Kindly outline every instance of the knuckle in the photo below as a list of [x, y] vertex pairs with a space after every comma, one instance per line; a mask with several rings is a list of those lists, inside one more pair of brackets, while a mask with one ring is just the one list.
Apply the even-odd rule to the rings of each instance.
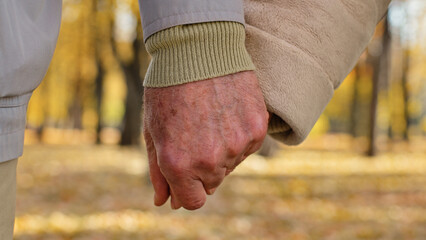
[[215, 170], [217, 165], [215, 159], [211, 156], [203, 156], [198, 159], [199, 160], [194, 161], [195, 166], [196, 164], [195, 168], [199, 169], [208, 170], [206, 171], [211, 171]]
[[261, 116], [256, 116], [258, 117], [253, 118], [251, 122], [251, 132], [253, 140], [253, 141], [258, 142], [262, 142], [265, 137], [267, 133], [267, 120], [265, 117]]
[[170, 177], [178, 176], [182, 175], [184, 173], [185, 169], [182, 163], [183, 162], [179, 160], [179, 157], [175, 155], [172, 151], [166, 150], [162, 150], [159, 154], [158, 158], [159, 158], [158, 164], [160, 169], [166, 173], [166, 174], [172, 176]]
[[168, 165], [163, 168], [159, 167], [161, 168], [159, 169], [164, 169], [166, 175], [171, 179], [176, 179], [180, 178], [180, 176], [184, 175], [185, 171], [185, 168], [180, 164], [176, 163], [176, 161], [172, 162], [171, 161]]
[[235, 157], [239, 155], [241, 153], [242, 149], [241, 147], [233, 146], [232, 146], [228, 148], [228, 155], [231, 157]]
[[167, 176], [171, 179], [176, 179], [180, 178], [180, 176], [184, 175], [185, 171], [185, 170], [181, 165], [174, 163], [173, 163], [166, 168], [166, 172]]
[[250, 140], [246, 133], [236, 131], [232, 140], [231, 138], [227, 147], [227, 151], [229, 156], [231, 157], [235, 157], [239, 155], [243, 152]]
[[195, 210], [201, 208], [205, 203], [205, 199], [196, 199], [198, 200], [193, 200], [185, 204], [183, 204], [183, 207], [188, 210]]
[[258, 142], [260, 143], [254, 145], [253, 148], [249, 153], [249, 155], [256, 152], [261, 149], [262, 143], [262, 141]]
[[207, 189], [209, 189], [217, 187], [222, 183], [223, 180], [224, 179], [218, 176], [215, 176], [209, 179], [203, 180], [204, 187]]

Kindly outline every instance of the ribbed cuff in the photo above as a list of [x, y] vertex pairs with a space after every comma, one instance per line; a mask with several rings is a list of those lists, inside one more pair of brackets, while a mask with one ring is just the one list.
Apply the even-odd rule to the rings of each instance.
[[248, 70], [254, 70], [255, 68], [249, 55], [245, 47], [245, 29], [242, 24], [235, 22], [210, 22], [195, 24], [178, 26], [161, 31], [148, 38], [146, 44], [147, 51], [151, 54], [152, 59], [144, 81], [144, 87], [164, 87], [182, 84], [217, 77]]
[[268, 134], [272, 134], [270, 135], [277, 134], [288, 134], [292, 131], [289, 125], [278, 116], [274, 114], [273, 113], [269, 121], [268, 128]]

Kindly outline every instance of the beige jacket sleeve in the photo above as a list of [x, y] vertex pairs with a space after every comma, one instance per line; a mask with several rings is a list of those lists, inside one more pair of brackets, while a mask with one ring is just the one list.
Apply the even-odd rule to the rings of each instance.
[[332, 97], [335, 90], [354, 67], [359, 57], [372, 37], [377, 23], [386, 13], [390, 0], [245, 0], [245, 14], [247, 37], [246, 46], [257, 68], [258, 76], [268, 110], [274, 114], [269, 127], [269, 134], [280, 141], [291, 145], [300, 143], [306, 138], [317, 120]]

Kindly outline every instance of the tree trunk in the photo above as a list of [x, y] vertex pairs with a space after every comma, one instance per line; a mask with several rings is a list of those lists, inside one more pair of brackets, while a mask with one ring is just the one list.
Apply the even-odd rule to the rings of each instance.
[[101, 61], [99, 58], [97, 59], [98, 71], [97, 76], [95, 81], [96, 87], [95, 94], [96, 92], [96, 99], [97, 103], [96, 108], [98, 119], [96, 130], [96, 144], [100, 144], [101, 142], [100, 135], [102, 128], [102, 108], [103, 88], [103, 81], [104, 73], [101, 65]]
[[402, 50], [404, 51], [403, 58], [403, 70], [401, 84], [403, 97], [404, 117], [405, 123], [403, 135], [403, 139], [407, 141], [409, 140], [409, 136], [408, 132], [410, 125], [410, 115], [408, 109], [409, 92], [407, 87], [408, 85], [408, 74], [409, 64], [410, 58], [408, 50]]
[[120, 145], [140, 145], [141, 123], [142, 101], [143, 92], [142, 81], [140, 75], [140, 70], [141, 66], [140, 61], [140, 39], [136, 38], [133, 43], [133, 50], [135, 54], [133, 61], [129, 63], [122, 63], [122, 67], [126, 78], [127, 88], [126, 109], [124, 119], [124, 127], [121, 139]]
[[382, 54], [379, 56], [373, 58], [372, 62], [374, 71], [373, 76], [373, 86], [371, 103], [370, 110], [370, 115], [369, 144], [367, 154], [369, 156], [375, 156], [377, 153], [376, 139], [377, 135], [377, 113], [378, 97], [380, 86], [381, 80], [388, 78], [389, 55], [390, 51], [390, 36], [388, 22], [386, 18], [384, 21], [384, 32], [382, 38]]
[[358, 81], [360, 77], [360, 73], [359, 64], [357, 64], [357, 65], [354, 69], [355, 77], [353, 87], [353, 95], [351, 108], [350, 127], [350, 132], [353, 137], [357, 137], [358, 135], [357, 127], [358, 127], [357, 123], [358, 109], [359, 108], [358, 103], [359, 98], [358, 89]]

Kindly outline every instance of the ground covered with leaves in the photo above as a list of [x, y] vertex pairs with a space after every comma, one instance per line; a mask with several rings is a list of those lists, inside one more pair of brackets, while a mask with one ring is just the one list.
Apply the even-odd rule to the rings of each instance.
[[354, 152], [343, 150], [325, 151], [321, 150], [285, 148], [273, 158], [267, 160], [259, 156], [251, 156], [234, 173], [230, 175], [202, 209], [192, 212], [184, 210], [171, 211], [169, 205], [158, 208], [153, 206], [153, 190], [148, 180], [145, 155], [141, 150], [106, 146], [54, 146], [34, 145], [26, 147], [24, 157], [19, 160], [17, 211], [15, 240], [90, 240], [127, 240], [150, 239], [215, 240], [230, 239], [235, 240], [268, 239], [302, 240], [342, 240], [365, 239], [390, 240], [426, 240], [426, 151], [401, 151], [382, 154], [374, 158], [368, 158]]

